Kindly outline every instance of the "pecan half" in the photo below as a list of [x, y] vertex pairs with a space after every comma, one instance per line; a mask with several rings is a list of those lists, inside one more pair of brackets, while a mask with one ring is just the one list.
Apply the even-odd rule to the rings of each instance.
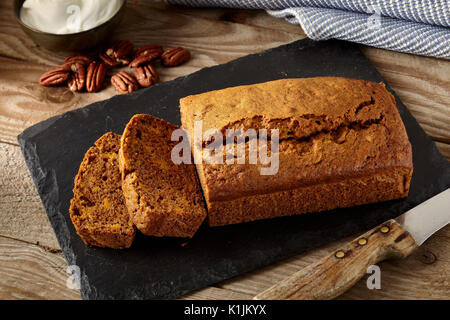
[[141, 55], [136, 57], [133, 61], [130, 62], [129, 66], [130, 68], [134, 68], [150, 62], [160, 57], [162, 55], [158, 52], [153, 52], [146, 54], [141, 54]]
[[64, 61], [65, 64], [69, 63], [71, 64], [76, 62], [80, 63], [84, 66], [86, 67], [87, 66], [92, 62], [92, 60], [89, 56], [80, 54], [78, 55], [74, 55], [66, 57]]
[[82, 91], [84, 89], [86, 77], [85, 67], [82, 63], [78, 62], [75, 62], [70, 65], [72, 73], [72, 74], [68, 81], [68, 85], [70, 90], [74, 92]]
[[111, 77], [111, 83], [119, 94], [125, 94], [133, 92], [139, 89], [138, 84], [135, 78], [131, 75], [124, 71], [120, 71], [120, 72]]
[[148, 87], [158, 82], [159, 80], [159, 76], [155, 69], [152, 65], [148, 64], [149, 65], [144, 65], [139, 67], [134, 70], [134, 74], [138, 83], [143, 87]]
[[106, 64], [112, 67], [114, 67], [120, 64], [120, 62], [115, 59], [104, 53], [100, 53], [99, 55], [100, 59], [104, 61], [105, 63]]
[[69, 77], [70, 73], [70, 66], [68, 65], [63, 65], [63, 66], [55, 68], [45, 73], [41, 76], [39, 80], [39, 84], [43, 86], [53, 86], [61, 84], [65, 82], [66, 82]]
[[106, 52], [107, 53], [105, 54], [114, 59], [118, 62], [124, 64], [122, 65], [127, 65], [130, 61], [130, 57], [132, 54], [134, 47], [134, 45], [128, 40], [118, 40], [120, 41], [116, 41]]
[[86, 73], [86, 90], [89, 92], [95, 92], [99, 91], [102, 87], [105, 79], [107, 69], [104, 63], [100, 62], [93, 61], [88, 67]]
[[134, 56], [135, 58], [141, 55], [154, 54], [158, 54], [158, 58], [163, 52], [163, 48], [161, 45], [157, 44], [151, 44], [153, 45], [149, 45], [143, 46], [137, 49]]
[[187, 50], [181, 47], [176, 47], [167, 50], [163, 52], [161, 56], [161, 60], [164, 66], [169, 67], [177, 66], [183, 63], [184, 63], [190, 59], [190, 52]]

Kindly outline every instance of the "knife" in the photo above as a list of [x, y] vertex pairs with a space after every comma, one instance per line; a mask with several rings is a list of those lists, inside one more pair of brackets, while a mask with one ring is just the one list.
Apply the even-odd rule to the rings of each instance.
[[450, 188], [449, 188], [394, 219], [389, 220], [374, 228], [325, 257], [301, 270], [252, 298], [256, 300], [332, 299], [342, 294], [351, 287], [365, 274], [368, 267], [386, 259], [395, 258], [404, 258], [409, 255], [428, 238], [437, 231], [450, 223]]

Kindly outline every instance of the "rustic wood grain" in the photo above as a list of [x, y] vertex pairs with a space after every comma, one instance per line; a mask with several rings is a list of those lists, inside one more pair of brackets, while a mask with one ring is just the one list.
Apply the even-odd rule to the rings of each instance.
[[196, 299], [205, 300], [248, 300], [252, 298], [251, 295], [240, 292], [238, 292], [228, 289], [224, 289], [217, 287], [212, 286], [206, 288], [195, 291], [185, 295], [179, 298], [179, 300], [198, 300]]
[[[43, 88], [36, 83], [39, 76], [49, 68], [62, 63], [65, 54], [55, 54], [37, 46], [22, 32], [11, 14], [12, 1], [1, 1], [0, 6], [0, 162], [0, 298], [21, 299], [79, 299], [79, 293], [64, 286], [67, 279], [66, 265], [51, 227], [17, 145], [16, 136], [25, 128], [44, 119], [113, 96], [116, 91], [108, 84], [105, 90], [94, 94], [80, 93], [74, 94], [65, 88]], [[189, 63], [177, 68], [158, 68], [162, 82], [188, 74], [201, 68], [226, 62], [245, 55], [304, 38], [304, 34], [299, 27], [271, 17], [260, 11], [212, 9], [192, 9], [169, 6], [160, 2], [146, 1], [129, 1], [125, 19], [113, 39], [130, 39], [137, 45], [160, 43], [166, 46], [182, 45], [191, 50], [194, 56]], [[432, 137], [443, 154], [450, 160], [450, 62], [361, 46], [363, 52], [373, 63], [427, 132]], [[406, 260], [382, 262], [382, 290], [367, 290], [364, 278], [340, 298], [353, 299], [382, 299], [417, 298], [450, 299], [450, 226], [446, 226], [430, 239]], [[249, 299], [258, 293], [339, 247], [347, 238], [261, 269], [186, 295], [182, 299]], [[430, 265], [431, 257], [437, 257]]]
[[80, 295], [77, 289], [69, 289], [66, 285], [67, 280], [70, 275], [67, 271], [67, 264], [61, 253], [53, 253], [41, 247], [0, 236], [0, 299], [80, 299]]
[[0, 143], [0, 185], [0, 236], [5, 236], [21, 240], [21, 241], [44, 246], [55, 250], [59, 250], [59, 246], [35, 187], [27, 168], [19, 147]]

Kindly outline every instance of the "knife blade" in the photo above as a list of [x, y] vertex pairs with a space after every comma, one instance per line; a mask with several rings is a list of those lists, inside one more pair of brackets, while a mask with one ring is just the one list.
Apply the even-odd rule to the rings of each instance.
[[306, 299], [332, 299], [342, 294], [352, 286], [365, 274], [368, 267], [386, 259], [395, 258], [403, 258], [409, 255], [428, 238], [437, 231], [450, 223], [450, 188], [449, 188], [401, 215], [395, 219], [391, 219], [376, 227], [350, 242], [346, 244], [336, 251], [317, 261], [255, 296], [253, 299], [257, 300]]
[[430, 236], [440, 229], [450, 223], [450, 188], [422, 203], [396, 218], [395, 219], [398, 223], [412, 235], [418, 246], [422, 245]]

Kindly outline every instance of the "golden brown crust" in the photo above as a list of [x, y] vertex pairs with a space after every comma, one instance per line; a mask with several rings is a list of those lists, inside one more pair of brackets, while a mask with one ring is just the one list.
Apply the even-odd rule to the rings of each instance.
[[108, 132], [95, 142], [95, 146], [90, 148], [85, 155], [75, 179], [75, 185], [73, 190], [74, 196], [71, 201], [70, 216], [76, 230], [84, 242], [91, 245], [114, 248], [127, 248], [131, 246], [135, 235], [135, 229], [130, 220], [125, 205], [121, 187], [121, 179], [118, 164], [118, 152], [120, 145], [120, 135]]
[[[277, 121], [287, 120], [295, 129], [293, 135], [298, 138], [308, 135], [325, 127], [334, 127], [344, 121], [363, 121], [378, 117], [383, 105], [392, 104], [391, 96], [387, 94], [383, 84], [353, 79], [333, 77], [315, 77], [317, 78], [284, 79], [251, 85], [233, 87], [190, 96], [180, 99], [180, 108], [183, 127], [192, 129], [194, 120], [203, 120], [203, 133], [210, 128], [224, 129], [234, 127], [245, 127], [249, 121], [248, 127], [256, 128], [261, 127], [270, 128], [273, 123], [277, 128], [281, 128]], [[318, 119], [323, 124], [315, 124]], [[284, 135], [280, 131], [280, 139]], [[373, 97], [376, 101], [371, 103]], [[221, 112], [217, 113], [219, 106]]]
[[119, 165], [122, 175], [122, 186], [126, 203], [132, 221], [143, 234], [157, 236], [192, 237], [200, 226], [206, 216], [206, 210], [194, 166], [187, 164], [176, 164], [172, 162], [171, 155], [172, 148], [179, 142], [171, 141], [172, 132], [179, 127], [170, 124], [165, 121], [146, 114], [140, 114], [133, 117], [127, 125], [122, 136], [119, 160]]
[[210, 201], [208, 209], [208, 222], [210, 226], [219, 226], [258, 220], [305, 213], [322, 211], [390, 200], [405, 197], [408, 193], [409, 183], [411, 178], [410, 171], [406, 169], [394, 169], [379, 173], [369, 174], [356, 178], [347, 178], [341, 181], [332, 181], [283, 191], [242, 197], [226, 201]]
[[[254, 85], [235, 87], [187, 97], [180, 100], [180, 109], [183, 127], [193, 136], [194, 121], [202, 119], [202, 132], [214, 128], [225, 134], [227, 129], [278, 129], [280, 137], [279, 155], [279, 171], [274, 175], [260, 175], [261, 165], [245, 164], [198, 164], [197, 169], [208, 208], [210, 225], [224, 224], [311, 211], [318, 211], [315, 203], [292, 204], [295, 197], [289, 192], [294, 191], [298, 202], [303, 193], [308, 198], [308, 187], [320, 195], [332, 183], [347, 186], [340, 193], [328, 199], [324, 206], [328, 209], [365, 203], [375, 199], [380, 201], [407, 196], [413, 168], [411, 146], [392, 95], [386, 90], [383, 84], [353, 79], [320, 77], [316, 78], [278, 80]], [[403, 185], [397, 185], [398, 189], [384, 192], [376, 186], [386, 183], [378, 179], [373, 181], [366, 198], [357, 196], [350, 181], [370, 177], [386, 177], [388, 171], [392, 179], [403, 181]], [[193, 145], [193, 153], [200, 157], [203, 153], [199, 145]], [[340, 196], [346, 199], [343, 203]]]

